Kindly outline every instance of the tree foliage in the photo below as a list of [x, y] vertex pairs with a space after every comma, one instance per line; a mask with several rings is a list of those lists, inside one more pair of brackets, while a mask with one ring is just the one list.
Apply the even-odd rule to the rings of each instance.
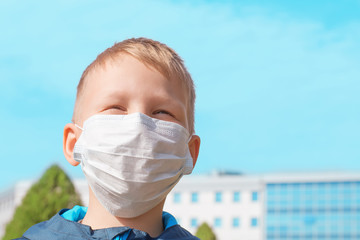
[[202, 240], [216, 240], [216, 236], [209, 225], [206, 223], [202, 223], [198, 228], [196, 233], [196, 237], [200, 238]]
[[11, 239], [19, 237], [30, 227], [35, 224], [49, 219], [63, 208], [71, 208], [75, 205], [80, 205], [81, 202], [70, 179], [60, 167], [56, 165], [49, 167], [43, 175], [29, 190], [23, 199], [21, 205], [18, 206], [12, 220], [7, 224], [4, 239], [5, 240]]

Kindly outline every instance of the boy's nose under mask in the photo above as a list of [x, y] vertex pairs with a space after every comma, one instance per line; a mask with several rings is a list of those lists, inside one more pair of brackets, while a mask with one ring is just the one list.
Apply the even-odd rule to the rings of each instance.
[[135, 113], [128, 115], [94, 115], [84, 122], [83, 131], [74, 148], [74, 160], [81, 162], [81, 167], [93, 192], [102, 205], [114, 216], [129, 218], [138, 216], [152, 209], [162, 201], [183, 175], [190, 174], [193, 168], [193, 161], [188, 146], [190, 136], [187, 130], [178, 124], [151, 118], [141, 113]]

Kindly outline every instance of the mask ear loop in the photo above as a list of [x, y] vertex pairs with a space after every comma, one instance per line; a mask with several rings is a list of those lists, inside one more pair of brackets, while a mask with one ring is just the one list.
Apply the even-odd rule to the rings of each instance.
[[189, 134], [189, 137], [187, 143], [187, 148], [190, 155], [190, 157], [191, 161], [187, 161], [188, 163], [187, 162], [188, 166], [188, 169], [189, 173], [185, 174], [186, 175], [191, 174], [194, 168], [193, 163], [193, 159], [190, 153], [189, 145], [188, 145], [190, 141], [195, 134], [194, 132], [193, 134]]
[[83, 131], [84, 129], [75, 123], [74, 123], [76, 127]]
[[[81, 159], [82, 159], [81, 154], [77, 153], [74, 152], [73, 155], [75, 161], [81, 163], [82, 162]], [[74, 122], [75, 127], [76, 127], [83, 131], [84, 129], [75, 123]]]

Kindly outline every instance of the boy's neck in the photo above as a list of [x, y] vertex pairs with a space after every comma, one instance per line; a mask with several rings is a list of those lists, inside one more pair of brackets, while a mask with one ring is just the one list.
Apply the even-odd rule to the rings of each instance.
[[146, 213], [134, 218], [123, 218], [114, 216], [105, 209], [99, 202], [89, 187], [89, 206], [86, 214], [83, 220], [82, 219], [82, 224], [90, 226], [93, 229], [101, 229], [105, 228], [125, 226], [136, 229], [141, 230], [148, 233], [151, 237], [155, 237], [160, 235], [164, 230], [163, 226], [162, 215], [163, 207], [165, 200], [155, 207]]

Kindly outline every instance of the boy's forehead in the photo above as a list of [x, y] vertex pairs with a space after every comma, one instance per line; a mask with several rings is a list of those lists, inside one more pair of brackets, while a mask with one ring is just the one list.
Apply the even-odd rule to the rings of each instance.
[[[171, 91], [181, 91], [183, 96], [183, 103], [187, 110], [188, 106], [188, 102], [187, 100], [188, 96], [184, 82], [176, 78], [170, 79], [166, 78], [165, 74], [162, 73], [156, 69], [156, 67], [145, 63], [142, 61], [128, 54], [122, 53], [113, 58], [107, 59], [101, 64], [97, 65], [89, 71], [86, 77], [79, 95], [77, 101], [82, 102], [78, 104], [87, 104], [87, 102], [85, 103], [83, 98], [92, 94], [97, 91], [102, 91], [102, 89], [111, 87], [106, 80], [107, 76], [112, 74], [112, 72], [122, 68], [127, 64], [130, 64], [135, 62], [140, 63], [146, 67], [150, 70], [160, 73], [169, 83], [174, 83], [166, 86], [171, 86]], [[112, 91], [114, 93], [119, 92], [117, 88], [113, 88]], [[82, 118], [85, 116], [81, 116], [82, 120], [86, 120]], [[124, 92], [122, 88], [120, 92]], [[119, 81], [125, 81], [120, 79], [119, 79]]]
[[91, 68], [84, 79], [83, 85], [81, 89], [77, 90], [82, 92], [81, 93], [77, 95], [84, 95], [89, 88], [89, 87], [93, 82], [97, 80], [101, 80], [105, 74], [109, 71], [109, 68], [113, 65], [120, 67], [121, 67], [122, 62], [125, 61], [124, 56], [124, 54], [119, 54], [116, 56], [111, 58], [109, 57], [103, 61], [96, 64]]
[[129, 62], [135, 62], [133, 61], [139, 62], [146, 67], [152, 71], [155, 71], [159, 73], [166, 79], [170, 82], [174, 82], [179, 87], [188, 95], [186, 90], [186, 86], [184, 82], [175, 76], [166, 76], [169, 74], [162, 72], [160, 68], [154, 64], [150, 64], [143, 61], [129, 54], [125, 53], [120, 53], [115, 56], [107, 59], [103, 62], [97, 65], [93, 68], [89, 72], [86, 78], [85, 77], [84, 87], [81, 92], [86, 92], [87, 85], [91, 85], [91, 82], [102, 80], [105, 75], [117, 68], [121, 68]]

